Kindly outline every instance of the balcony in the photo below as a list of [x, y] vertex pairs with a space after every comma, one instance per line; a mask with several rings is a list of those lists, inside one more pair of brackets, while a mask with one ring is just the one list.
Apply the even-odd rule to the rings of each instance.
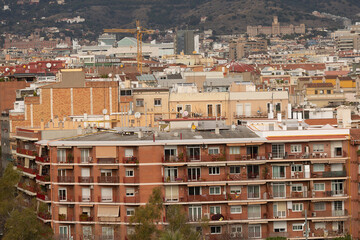
[[79, 219], [81, 221], [86, 221], [88, 222], [91, 221], [89, 222], [93, 221], [93, 217], [89, 216], [86, 214], [80, 214]]
[[321, 218], [326, 217], [343, 217], [348, 216], [348, 214], [347, 210], [346, 210], [342, 209], [344, 210], [340, 210], [324, 211], [314, 211], [311, 213], [311, 217], [317, 217]]
[[45, 222], [45, 221], [50, 220], [51, 220], [52, 217], [50, 213], [48, 212], [40, 212], [37, 214], [40, 219]]
[[315, 178], [321, 178], [321, 177], [325, 178], [342, 177], [346, 177], [347, 175], [346, 171], [345, 170], [343, 171], [338, 171], [330, 172], [332, 171], [326, 172], [312, 173], [312, 177]]
[[36, 175], [37, 171], [37, 169], [33, 168], [27, 168], [23, 166], [19, 165], [17, 165], [17, 169], [25, 173], [27, 173], [31, 175]]
[[36, 193], [36, 187], [34, 186], [29, 185], [21, 182], [19, 182], [17, 186], [19, 189], [29, 194], [30, 195], [34, 195], [35, 197]]
[[74, 163], [74, 159], [72, 158], [57, 158], [57, 162], [60, 164], [73, 164]]
[[73, 216], [63, 214], [59, 214], [58, 216], [58, 220], [61, 221], [74, 221], [74, 220]]
[[92, 202], [92, 197], [90, 196], [79, 196], [78, 199], [79, 202]]
[[162, 162], [184, 162], [184, 159], [182, 155], [178, 157], [179, 156], [166, 155], [162, 157]]
[[79, 176], [78, 178], [78, 182], [81, 183], [90, 183], [88, 184], [93, 183], [93, 177], [83, 177]]
[[114, 164], [118, 163], [118, 159], [114, 158], [98, 158], [98, 164]]
[[201, 160], [201, 156], [199, 155], [187, 155], [186, 158], [187, 161], [200, 161]]
[[123, 163], [126, 164], [138, 164], [138, 161], [136, 157], [132, 156], [128, 157], [123, 157]]
[[178, 177], [172, 176], [168, 176], [163, 178], [163, 182], [168, 183], [182, 182], [186, 182], [187, 181], [187, 177]]
[[74, 183], [74, 176], [58, 176], [57, 179], [59, 183]]
[[78, 163], [83, 164], [93, 163], [93, 158], [91, 157], [78, 157], [77, 159]]
[[[226, 161], [226, 155], [224, 154], [212, 154], [214, 155], [209, 154], [207, 155], [203, 155], [201, 156], [201, 160], [205, 162], [220, 161]], [[197, 158], [197, 157], [198, 156], [194, 157]]]
[[123, 177], [123, 183], [128, 184], [138, 184], [139, 182], [138, 177]]
[[50, 163], [50, 158], [48, 157], [40, 157], [36, 156], [35, 158], [35, 162], [36, 161], [44, 163]]
[[115, 176], [99, 176], [98, 179], [98, 183], [119, 183], [119, 177]]
[[345, 192], [343, 191], [345, 190], [335, 190], [333, 191], [326, 191], [326, 196], [343, 196]]
[[191, 195], [185, 196], [187, 197], [182, 200], [189, 202], [206, 201], [223, 201], [227, 200], [225, 195], [212, 195], [204, 194], [202, 195]]
[[41, 175], [41, 176], [37, 174], [36, 175], [36, 180], [43, 182], [50, 182], [50, 176], [48, 175]]
[[47, 194], [48, 193], [39, 193], [39, 191], [36, 195], [37, 198], [42, 200], [45, 201], [50, 201], [50, 199]]
[[18, 148], [16, 149], [17, 153], [29, 156], [35, 157], [37, 154], [38, 153], [34, 150], [31, 150]]
[[69, 196], [61, 196], [57, 197], [59, 198], [59, 201], [66, 202], [73, 202], [73, 200], [74, 200], [72, 196], [68, 195]]
[[110, 195], [108, 196], [98, 196], [98, 202], [119, 202], [119, 198], [116, 196], [112, 195], [112, 196]]
[[136, 204], [140, 202], [140, 198], [139, 195], [136, 194], [135, 196], [125, 196], [124, 199], [124, 203], [131, 203]]

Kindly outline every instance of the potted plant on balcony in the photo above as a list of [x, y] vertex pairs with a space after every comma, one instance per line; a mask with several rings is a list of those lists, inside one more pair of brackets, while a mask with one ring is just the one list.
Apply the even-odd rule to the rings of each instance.
[[64, 214], [59, 214], [58, 217], [59, 217], [59, 221], [63, 221], [66, 220], [66, 215]]
[[88, 219], [88, 214], [84, 213], [83, 212], [80, 216], [80, 221], [87, 221]]
[[73, 163], [74, 157], [72, 153], [68, 153], [67, 158], [67, 159], [69, 163]]

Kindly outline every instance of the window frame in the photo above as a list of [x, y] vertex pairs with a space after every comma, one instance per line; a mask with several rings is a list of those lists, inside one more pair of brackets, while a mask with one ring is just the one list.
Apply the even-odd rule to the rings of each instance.
[[220, 175], [220, 167], [218, 166], [210, 166], [209, 169], [209, 175]]
[[[230, 214], [241, 214], [242, 212], [242, 206], [240, 205], [234, 205], [236, 206], [231, 206], [230, 209]], [[240, 211], [233, 211], [234, 209], [238, 209]]]
[[210, 186], [209, 189], [209, 195], [221, 195], [221, 186]]
[[302, 145], [300, 144], [292, 144], [291, 147], [291, 153], [302, 153]]
[[154, 106], [161, 106], [162, 104], [162, 99], [160, 98], [154, 98]]
[[[220, 226], [210, 226], [210, 234], [214, 235], [218, 234], [222, 234], [222, 227]], [[220, 231], [217, 230], [221, 229], [220, 230]], [[214, 230], [216, 231], [213, 231]]]
[[299, 231], [303, 231], [304, 227], [303, 224], [299, 223], [296, 223], [292, 224], [292, 231], [296, 231], [294, 232]]
[[304, 204], [302, 203], [292, 203], [292, 212], [302, 212], [304, 209]]
[[[314, 183], [314, 191], [321, 192], [325, 191], [325, 183]], [[324, 187], [321, 189], [316, 189], [315, 185], [316, 186], [320, 186], [320, 185]]]

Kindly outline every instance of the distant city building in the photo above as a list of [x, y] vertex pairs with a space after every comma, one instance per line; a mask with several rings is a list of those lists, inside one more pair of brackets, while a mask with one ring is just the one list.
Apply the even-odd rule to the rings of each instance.
[[298, 26], [291, 25], [285, 26], [281, 26], [278, 20], [278, 16], [274, 16], [272, 26], [260, 26], [262, 25], [256, 26], [247, 26], [247, 34], [250, 36], [256, 36], [260, 34], [271, 35], [278, 35], [295, 34], [293, 33], [300, 34], [304, 34], [305, 32], [305, 24], [301, 24]]
[[186, 55], [192, 55], [195, 49], [194, 30], [178, 30], [175, 37], [175, 53], [178, 54], [182, 53], [182, 52]]
[[229, 47], [229, 58], [233, 60], [238, 60], [243, 58], [251, 54], [266, 53], [267, 51], [267, 40], [263, 39], [250, 40], [244, 39], [239, 39], [233, 42], [230, 42]]

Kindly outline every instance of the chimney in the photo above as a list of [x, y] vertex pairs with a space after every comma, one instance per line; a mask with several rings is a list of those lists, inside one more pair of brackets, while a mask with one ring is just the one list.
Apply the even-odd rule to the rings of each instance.
[[215, 134], [220, 134], [220, 130], [217, 122], [215, 129]]
[[141, 128], [140, 128], [138, 133], [138, 137], [140, 140], [143, 136], [143, 132]]

